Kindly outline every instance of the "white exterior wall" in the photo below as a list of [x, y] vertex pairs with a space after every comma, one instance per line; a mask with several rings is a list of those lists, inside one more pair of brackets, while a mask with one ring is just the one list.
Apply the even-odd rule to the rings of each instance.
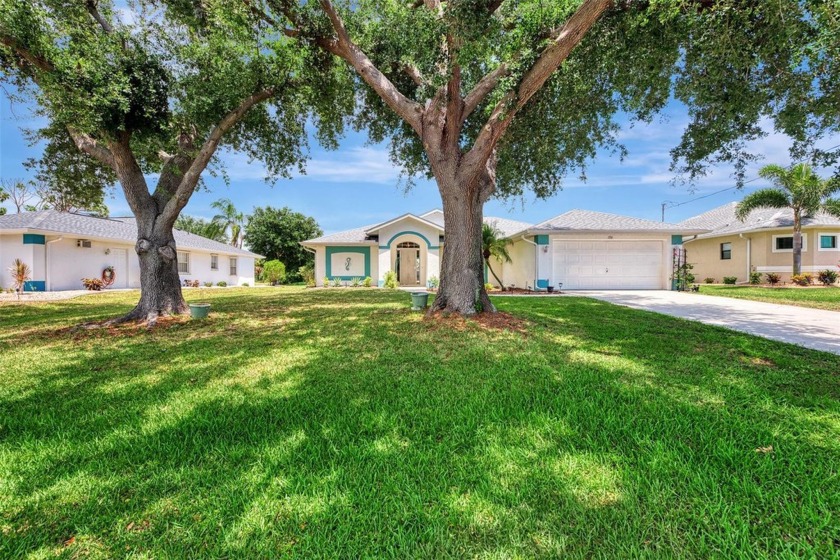
[[[92, 240], [89, 248], [77, 247], [77, 237], [46, 235], [46, 245], [24, 244], [22, 233], [0, 234], [0, 286], [6, 288], [11, 287], [11, 279], [8, 270], [15, 258], [20, 258], [30, 266], [33, 272], [31, 276], [33, 281], [45, 281], [47, 290], [54, 291], [83, 289], [81, 278], [99, 278], [106, 267], [113, 266], [117, 275], [113, 288], [140, 288], [139, 260], [132, 244]], [[229, 285], [254, 284], [254, 257], [237, 256], [237, 276], [229, 276], [229, 255], [219, 254], [219, 271], [210, 271], [210, 252], [191, 250], [185, 250], [190, 253], [190, 273], [181, 275], [182, 280], [186, 279], [215, 283], [225, 281]]]
[[379, 250], [378, 267], [376, 279], [381, 286], [386, 272], [394, 269], [396, 260], [396, 245], [402, 242], [409, 241], [418, 243], [423, 250], [421, 254], [422, 266], [425, 271], [425, 283], [432, 276], [440, 277], [440, 257], [442, 247], [440, 243], [440, 230], [417, 220], [409, 218], [379, 229]]
[[323, 279], [326, 273], [326, 267], [325, 260], [326, 248], [323, 246], [314, 247], [315, 252], [314, 265], [314, 270], [316, 286], [323, 287]]
[[[508, 246], [508, 251], [512, 262], [508, 263], [503, 263], [494, 259], [491, 262], [494, 270], [499, 276], [507, 287], [525, 288], [526, 286], [533, 286], [535, 273], [535, 255], [536, 247], [531, 243], [520, 239]], [[495, 286], [497, 282], [493, 275], [488, 272], [488, 281]]]
[[[247, 283], [252, 287], [255, 281], [254, 266], [254, 258], [237, 255], [227, 255], [219, 253], [213, 253], [188, 249], [180, 249], [179, 252], [185, 252], [190, 254], [190, 273], [180, 273], [181, 280], [198, 280], [202, 285], [206, 282], [212, 282], [215, 286], [219, 281], [224, 281], [230, 286], [235, 286]], [[230, 258], [237, 258], [237, 275], [230, 275]], [[218, 255], [218, 270], [211, 270], [211, 255]]]
[[[12, 279], [9, 270], [15, 259], [20, 259], [28, 265], [30, 269], [34, 268], [32, 245], [23, 245], [23, 234], [13, 234], [0, 236], [0, 288], [12, 288]], [[33, 280], [46, 280], [43, 278], [35, 278], [33, 274]]]

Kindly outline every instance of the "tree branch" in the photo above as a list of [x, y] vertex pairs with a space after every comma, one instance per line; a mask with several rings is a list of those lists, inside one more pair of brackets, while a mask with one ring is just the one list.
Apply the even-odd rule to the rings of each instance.
[[485, 75], [464, 98], [464, 111], [462, 117], [462, 124], [469, 116], [497, 86], [501, 79], [508, 75], [509, 71], [507, 64], [502, 63], [495, 69]]
[[404, 95], [398, 89], [373, 63], [368, 57], [351, 39], [339, 15], [330, 0], [320, 0], [321, 7], [327, 15], [337, 36], [337, 45], [333, 45], [333, 49], [327, 48], [332, 52], [346, 61], [355, 69], [362, 78], [383, 100], [393, 110], [420, 135], [422, 130], [421, 122], [422, 106]]
[[55, 68], [53, 64], [45, 58], [37, 56], [24, 46], [19, 43], [15, 38], [7, 35], [0, 35], [0, 43], [13, 50], [30, 65], [44, 72], [52, 72]]
[[112, 34], [114, 30], [111, 24], [103, 16], [98, 10], [97, 5], [99, 0], [86, 0], [85, 3], [87, 10], [93, 18], [97, 21], [104, 31], [108, 34]]
[[99, 143], [93, 138], [87, 134], [79, 132], [72, 128], [68, 127], [68, 132], [70, 136], [79, 150], [93, 157], [105, 165], [116, 171], [114, 155], [108, 148]]
[[472, 148], [465, 158], [469, 161], [469, 167], [477, 173], [491, 155], [499, 140], [510, 125], [516, 114], [543, 86], [600, 18], [603, 13], [612, 6], [613, 0], [585, 0], [572, 16], [557, 30], [551, 34], [552, 40], [522, 77], [516, 90], [509, 91], [497, 104], [487, 122], [479, 134]]
[[173, 196], [167, 203], [161, 214], [161, 221], [162, 227], [168, 227], [172, 225], [180, 212], [186, 205], [194, 191], [201, 174], [209, 163], [217, 149], [223, 137], [235, 124], [241, 120], [248, 111], [256, 105], [274, 96], [276, 92], [275, 88], [269, 88], [260, 91], [243, 100], [241, 104], [222, 118], [213, 129], [184, 174]]

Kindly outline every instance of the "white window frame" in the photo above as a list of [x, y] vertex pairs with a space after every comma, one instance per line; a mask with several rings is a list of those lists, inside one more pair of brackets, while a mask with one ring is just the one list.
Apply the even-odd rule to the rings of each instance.
[[[794, 249], [777, 249], [776, 240], [779, 238], [792, 238], [794, 234], [790, 233], [791, 234], [780, 234], [772, 236], [772, 244], [771, 248], [773, 253], [792, 253]], [[802, 243], [802, 252], [806, 252], [808, 248], [808, 236], [804, 231], [801, 235]]]
[[229, 275], [232, 276], [237, 276], [238, 274], [238, 261], [237, 257], [229, 257]]
[[[840, 252], [840, 232], [818, 232], [817, 235], [818, 244], [816, 249], [821, 252]], [[835, 237], [835, 248], [822, 248], [822, 237]]]
[[210, 270], [213, 271], [217, 271], [219, 270], [218, 263], [218, 255], [216, 254], [211, 254], [210, 257]]
[[[177, 251], [178, 270], [179, 274], [184, 274], [188, 275], [191, 274], [191, 262], [190, 253], [185, 251]], [[181, 271], [181, 266], [185, 264], [185, 270]]]

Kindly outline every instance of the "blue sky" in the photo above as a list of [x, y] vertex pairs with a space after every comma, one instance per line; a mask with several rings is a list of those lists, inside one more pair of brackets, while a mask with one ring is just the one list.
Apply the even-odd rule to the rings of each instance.
[[[273, 187], [265, 183], [263, 166], [258, 162], [249, 162], [243, 154], [225, 152], [222, 156], [232, 183], [228, 187], [222, 180], [205, 176], [210, 190], [196, 193], [185, 210], [187, 214], [208, 218], [215, 214], [209, 204], [221, 197], [230, 198], [242, 211], [249, 212], [256, 206], [286, 206], [315, 218], [327, 233], [378, 222], [408, 212], [418, 213], [441, 206], [438, 190], [432, 182], [420, 179], [415, 188], [405, 193], [400, 184], [400, 170], [389, 163], [386, 146], [367, 145], [365, 134], [349, 133], [337, 151], [326, 151], [313, 142], [306, 174], [277, 182]], [[535, 223], [575, 208], [603, 211], [659, 220], [661, 202], [680, 203], [731, 186], [731, 168], [714, 168], [696, 186], [693, 194], [685, 187], [672, 186], [668, 152], [678, 141], [687, 121], [684, 108], [673, 103], [654, 124], [629, 126], [625, 121], [619, 137], [629, 150], [629, 155], [622, 163], [616, 155], [601, 152], [591, 164], [584, 183], [576, 177], [568, 177], [562, 191], [548, 200], [536, 200], [533, 196], [509, 201], [490, 200], [485, 209], [485, 216], [499, 216]], [[28, 147], [19, 129], [37, 127], [41, 122], [26, 106], [11, 103], [4, 91], [0, 101], [0, 174], [3, 179], [26, 178], [28, 174], [22, 164], [27, 158], [38, 155], [39, 147]], [[746, 193], [766, 184], [756, 180], [742, 191], [732, 190], [667, 210], [666, 221], [679, 221], [730, 201], [738, 200]], [[752, 147], [765, 158], [751, 168], [748, 177], [756, 177], [758, 168], [765, 163], [789, 164], [788, 139], [780, 135], [772, 134]], [[107, 203], [113, 216], [131, 214], [118, 187]], [[840, 136], [821, 143], [824, 148], [840, 144]]]

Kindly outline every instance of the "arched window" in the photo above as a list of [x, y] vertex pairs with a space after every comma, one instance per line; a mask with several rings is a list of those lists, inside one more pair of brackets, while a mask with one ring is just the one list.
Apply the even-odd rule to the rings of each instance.
[[401, 249], [404, 248], [415, 248], [419, 249], [420, 248], [419, 244], [418, 244], [414, 242], [402, 242], [397, 245], [397, 248]]

